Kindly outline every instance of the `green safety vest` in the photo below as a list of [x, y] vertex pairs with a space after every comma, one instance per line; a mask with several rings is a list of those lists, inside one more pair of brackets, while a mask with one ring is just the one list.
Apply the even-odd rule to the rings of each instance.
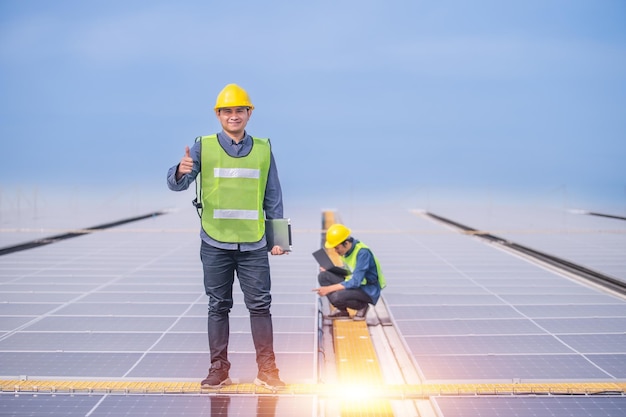
[[252, 151], [246, 157], [231, 157], [220, 145], [216, 135], [199, 137], [201, 144], [200, 200], [202, 204], [201, 221], [204, 231], [212, 238], [221, 242], [236, 243], [259, 242], [265, 233], [263, 204], [271, 157], [270, 144], [268, 139], [253, 138]]
[[[354, 249], [349, 256], [343, 256], [346, 264], [350, 269], [352, 271], [356, 268], [357, 256], [358, 252], [362, 249], [370, 249], [366, 245], [359, 241], [355, 246]], [[371, 254], [374, 258], [378, 276], [378, 280], [381, 289], [386, 288], [386, 281], [383, 274], [378, 260], [375, 255]], [[361, 283], [361, 285], [367, 284], [367, 277], [365, 277]], [[350, 275], [346, 276], [346, 280], [349, 280]]]

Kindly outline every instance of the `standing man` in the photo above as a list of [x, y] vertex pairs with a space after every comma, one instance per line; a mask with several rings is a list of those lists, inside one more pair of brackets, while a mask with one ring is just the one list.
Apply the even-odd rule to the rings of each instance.
[[351, 236], [351, 230], [342, 224], [334, 224], [327, 229], [325, 245], [327, 249], [333, 248], [342, 259], [352, 273], [345, 277], [322, 269], [318, 276], [319, 287], [314, 290], [321, 296], [327, 296], [329, 301], [337, 310], [333, 313], [328, 315], [327, 318], [334, 319], [347, 319], [351, 318], [346, 308], [357, 310], [353, 319], [359, 321], [365, 320], [369, 304], [376, 304], [380, 296], [381, 290], [387, 285], [379, 263], [369, 248], [358, 240]]
[[285, 386], [276, 367], [273, 343], [273, 329], [270, 311], [271, 299], [270, 289], [271, 285], [268, 251], [274, 256], [286, 253], [278, 246], [266, 248], [265, 219], [283, 218], [282, 191], [269, 140], [250, 136], [245, 129], [254, 108], [246, 91], [236, 84], [229, 84], [218, 94], [214, 111], [223, 129], [220, 133], [197, 138], [192, 148], [186, 147], [185, 154], [178, 164], [169, 169], [167, 178], [168, 186], [173, 192], [187, 189], [199, 174], [201, 214], [201, 259], [203, 266], [205, 291], [209, 298], [208, 309], [208, 334], [211, 363], [208, 375], [201, 383], [202, 388], [216, 388], [230, 384], [229, 371], [231, 364], [228, 359], [229, 325], [229, 313], [233, 305], [232, 289], [236, 272], [249, 314], [258, 370], [255, 384], [276, 390]]

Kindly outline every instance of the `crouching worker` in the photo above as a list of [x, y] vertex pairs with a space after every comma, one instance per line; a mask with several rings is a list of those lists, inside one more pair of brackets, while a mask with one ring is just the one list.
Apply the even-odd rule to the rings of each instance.
[[353, 319], [359, 321], [365, 320], [369, 304], [375, 305], [379, 299], [381, 291], [386, 285], [379, 262], [368, 247], [358, 240], [351, 236], [351, 230], [342, 224], [333, 224], [327, 231], [325, 245], [328, 249], [333, 248], [349, 269], [349, 275], [343, 276], [320, 268], [318, 279], [320, 287], [314, 290], [321, 296], [327, 296], [329, 301], [337, 310], [325, 317], [332, 319], [347, 319], [351, 318], [346, 308], [357, 310]]

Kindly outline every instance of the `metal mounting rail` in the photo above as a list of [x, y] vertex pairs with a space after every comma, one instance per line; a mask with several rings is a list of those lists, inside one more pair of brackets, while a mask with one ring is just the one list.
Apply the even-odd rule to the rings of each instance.
[[626, 295], [626, 282], [620, 280], [616, 278], [585, 267], [562, 258], [521, 245], [491, 234], [487, 232], [478, 230], [454, 221], [426, 211], [424, 214], [436, 220], [460, 229], [464, 232], [504, 246], [514, 251], [546, 263], [554, 267], [576, 275], [589, 281], [622, 295]]
[[[155, 381], [51, 380], [18, 380], [6, 379], [0, 381], [0, 393], [81, 394], [144, 395], [190, 394], [261, 395], [265, 394], [274, 395], [304, 396], [315, 395], [326, 398], [341, 397], [345, 396], [345, 384], [290, 384], [284, 389], [274, 391], [248, 383], [233, 384], [216, 389], [203, 389], [198, 382]], [[368, 397], [373, 400], [388, 399], [419, 399], [434, 396], [515, 395], [626, 395], [626, 382], [616, 382], [605, 381], [601, 382], [491, 383], [436, 383], [414, 384], [369, 384]]]
[[129, 223], [137, 221], [162, 215], [166, 213], [165, 211], [157, 211], [154, 212], [129, 218], [103, 224], [83, 229], [72, 230], [65, 233], [39, 239], [12, 246], [0, 248], [0, 256], [33, 248], [39, 247], [60, 241], [107, 229]]
[[602, 213], [596, 212], [584, 212], [584, 214], [586, 214], [594, 216], [609, 218], [621, 220], [626, 220], [626, 217], [622, 216], [615, 215]]

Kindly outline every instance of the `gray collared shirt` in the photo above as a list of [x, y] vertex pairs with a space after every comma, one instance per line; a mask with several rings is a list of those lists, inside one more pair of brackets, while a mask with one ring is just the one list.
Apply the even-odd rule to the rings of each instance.
[[[270, 152], [270, 163], [263, 205], [266, 219], [274, 219], [283, 217], [283, 209], [282, 192], [275, 161], [272, 152]], [[178, 183], [176, 180], [176, 172], [179, 164], [172, 167], [168, 170], [167, 179], [168, 188], [174, 191], [181, 191], [185, 190], [193, 183], [200, 171], [201, 149], [200, 141], [197, 141], [190, 150], [190, 155], [193, 160], [193, 167], [191, 172], [182, 176]], [[252, 148], [253, 141], [251, 136], [246, 132], [242, 141], [236, 143], [222, 131], [217, 134], [218, 141], [227, 154], [233, 157], [244, 157], [248, 155]], [[220, 242], [213, 239], [201, 228], [200, 235], [201, 239], [212, 246], [222, 249], [248, 251], [260, 249], [266, 246], [266, 239], [264, 235], [259, 242], [240, 243], [242, 244]]]

